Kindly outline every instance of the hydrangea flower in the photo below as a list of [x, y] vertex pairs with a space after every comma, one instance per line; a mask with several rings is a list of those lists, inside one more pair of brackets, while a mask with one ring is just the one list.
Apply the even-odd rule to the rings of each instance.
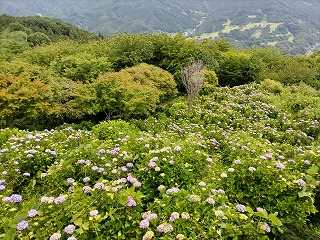
[[149, 168], [155, 168], [156, 166], [156, 162], [152, 161], [150, 161], [148, 165]]
[[89, 216], [91, 217], [95, 217], [96, 216], [99, 214], [98, 210], [93, 210], [89, 212]]
[[126, 205], [128, 207], [132, 207], [136, 206], [136, 201], [130, 196], [128, 196], [128, 199]]
[[227, 174], [225, 173], [223, 173], [219, 176], [222, 178], [227, 178]]
[[199, 202], [201, 200], [200, 196], [196, 195], [191, 195], [189, 199], [191, 202]]
[[179, 146], [175, 146], [177, 147], [174, 147], [174, 151], [177, 152], [182, 150], [183, 149]]
[[64, 196], [60, 196], [54, 199], [54, 203], [57, 204], [57, 205], [62, 203], [66, 201], [66, 197]]
[[101, 182], [99, 182], [94, 185], [94, 189], [103, 190], [105, 187], [103, 183]]
[[76, 226], [72, 224], [69, 225], [64, 228], [64, 231], [68, 234], [73, 234], [74, 230], [75, 232]]
[[224, 216], [224, 212], [221, 210], [216, 210], [215, 213], [216, 217], [223, 217]]
[[201, 187], [205, 187], [206, 185], [206, 183], [201, 181], [200, 183], [199, 181], [199, 186]]
[[6, 189], [7, 188], [3, 185], [0, 185], [0, 191], [2, 191]]
[[134, 166], [134, 164], [130, 162], [125, 165], [129, 168], [133, 168]]
[[58, 232], [57, 232], [52, 235], [51, 236], [49, 240], [60, 240], [61, 236], [62, 235]]
[[10, 197], [10, 202], [17, 203], [21, 202], [22, 200], [22, 196], [18, 194], [12, 194]]
[[28, 215], [31, 219], [32, 218], [38, 215], [38, 211], [36, 209], [32, 209], [28, 211]]
[[277, 162], [275, 163], [277, 168], [280, 169], [284, 169], [285, 168], [284, 164], [280, 163], [281, 162]]
[[249, 166], [248, 171], [252, 173], [256, 171], [256, 168], [252, 167], [250, 167]]
[[178, 188], [174, 187], [166, 190], [166, 194], [175, 193], [179, 192], [181, 190]]
[[298, 185], [303, 187], [306, 183], [304, 180], [300, 179], [299, 179], [296, 181]]
[[17, 230], [20, 231], [21, 231], [27, 228], [28, 226], [28, 221], [24, 220], [20, 222], [19, 222], [16, 227]]
[[133, 186], [137, 188], [141, 187], [142, 183], [141, 185], [141, 182], [137, 181], [138, 182], [134, 182], [133, 185]]
[[145, 219], [141, 221], [139, 227], [142, 229], [148, 228], [150, 224], [149, 220]]
[[212, 198], [208, 198], [204, 201], [207, 203], [213, 205], [215, 204], [215, 200]]
[[89, 186], [84, 186], [82, 189], [82, 190], [84, 193], [88, 193], [93, 189]]
[[68, 238], [66, 239], [68, 240], [77, 240], [77, 238], [73, 236], [72, 236]]
[[169, 221], [172, 222], [173, 222], [178, 219], [180, 218], [180, 214], [177, 212], [172, 212], [170, 216], [170, 217]]
[[90, 180], [90, 177], [85, 177], [83, 180], [84, 183], [86, 183], [90, 182], [91, 178]]
[[189, 213], [185, 212], [182, 212], [181, 214], [181, 218], [186, 220], [190, 219], [190, 217]]
[[145, 235], [143, 236], [142, 240], [149, 240], [153, 238], [154, 236], [154, 232], [152, 231], [147, 231]]
[[245, 206], [241, 204], [237, 204], [236, 207], [239, 212], [246, 212], [246, 207]]
[[172, 232], [173, 230], [173, 226], [171, 224], [165, 223], [167, 224], [161, 224], [157, 227], [157, 231], [161, 233], [165, 233]]
[[260, 227], [261, 229], [268, 233], [271, 231], [270, 226], [266, 223], [264, 222]]
[[182, 234], [177, 234], [176, 237], [176, 239], [180, 240], [185, 239], [185, 236]]

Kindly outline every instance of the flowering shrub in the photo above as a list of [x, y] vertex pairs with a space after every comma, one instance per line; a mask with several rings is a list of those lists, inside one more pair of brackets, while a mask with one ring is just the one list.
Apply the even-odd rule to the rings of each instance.
[[[0, 236], [9, 239], [182, 239], [260, 239], [279, 238], [293, 230], [302, 231], [319, 204], [318, 199], [320, 157], [319, 126], [318, 119], [297, 117], [268, 103], [269, 99], [259, 85], [252, 84], [233, 88], [215, 88], [211, 94], [202, 97], [188, 116], [185, 100], [180, 98], [164, 107], [163, 113], [145, 120], [104, 122], [93, 127], [92, 131], [62, 127], [52, 130], [30, 132], [4, 129], [0, 133], [2, 143], [0, 151]], [[269, 98], [281, 97], [278, 93]]]

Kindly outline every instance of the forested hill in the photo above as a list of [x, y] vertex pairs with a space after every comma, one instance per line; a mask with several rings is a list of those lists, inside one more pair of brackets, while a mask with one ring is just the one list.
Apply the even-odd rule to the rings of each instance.
[[69, 39], [74, 40], [85, 41], [91, 39], [98, 37], [97, 36], [89, 32], [57, 19], [52, 18], [35, 16], [31, 17], [16, 17], [5, 15], [0, 15], [0, 39], [5, 40], [9, 40], [13, 37], [16, 41], [20, 36], [24, 38], [33, 45], [39, 45], [43, 43], [47, 43], [56, 41], [61, 40]]
[[0, 13], [18, 16], [26, 16], [35, 15], [55, 17], [92, 32], [109, 35], [119, 32], [167, 32], [172, 33], [183, 32], [188, 36], [196, 36], [200, 38], [223, 38], [239, 46], [266, 45], [276, 46], [292, 54], [303, 54], [310, 50], [318, 50], [320, 41], [320, 2], [316, 0], [283, 0], [279, 1], [273, 0], [229, 0], [225, 1], [213, 0], [200, 0], [196, 1], [188, 0], [177, 0], [173, 1], [163, 0], [159, 1], [153, 0], [137, 0], [133, 1], [125, 0], [92, 0], [88, 1], [62, 0], [2, 0], [0, 6]]

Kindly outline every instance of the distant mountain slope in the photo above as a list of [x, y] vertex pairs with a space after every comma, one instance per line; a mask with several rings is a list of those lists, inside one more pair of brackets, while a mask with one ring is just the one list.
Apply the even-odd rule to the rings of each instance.
[[94, 34], [74, 26], [68, 23], [66, 23], [61, 20], [52, 18], [35, 16], [29, 17], [16, 17], [5, 15], [0, 15], [0, 34], [7, 31], [9, 32], [20, 31], [24, 32], [28, 34], [40, 33], [46, 35], [50, 40], [54, 41], [63, 39], [84, 40], [90, 39], [96, 37]]
[[76, 0], [2, 0], [0, 4], [0, 13], [20, 16], [35, 15], [48, 16], [58, 18], [90, 31], [109, 35], [118, 32], [155, 32], [159, 31], [172, 33], [183, 32], [188, 36], [196, 36], [200, 38], [223, 38], [240, 46], [263, 45], [269, 45], [276, 46], [294, 54], [304, 53], [310, 50], [315, 50], [319, 48], [320, 38], [320, 0], [227, 0], [223, 1], [217, 0], [137, 0], [133, 1], [127, 0]]

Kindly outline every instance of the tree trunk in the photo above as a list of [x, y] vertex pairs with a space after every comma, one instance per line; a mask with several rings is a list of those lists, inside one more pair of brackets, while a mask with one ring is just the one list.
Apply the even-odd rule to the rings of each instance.
[[12, 117], [7, 117], [5, 118], [6, 122], [6, 127], [10, 129], [12, 129], [15, 121], [16, 120]]

